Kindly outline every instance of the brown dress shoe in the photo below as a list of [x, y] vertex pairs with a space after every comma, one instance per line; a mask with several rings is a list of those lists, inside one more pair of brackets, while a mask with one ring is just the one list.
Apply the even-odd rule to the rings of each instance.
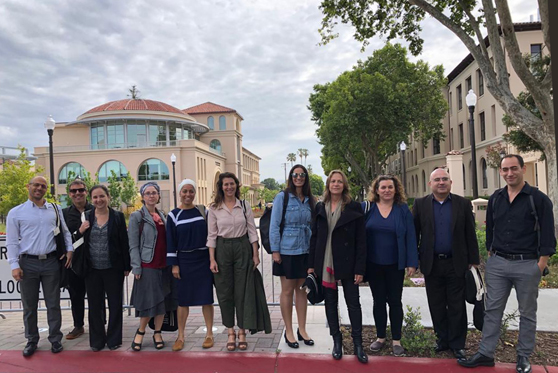
[[65, 338], [68, 340], [72, 340], [77, 338], [84, 334], [84, 328], [82, 327], [74, 327], [74, 329], [67, 334]]
[[183, 349], [184, 347], [184, 341], [177, 339], [174, 344], [172, 348], [172, 351], [179, 351]]

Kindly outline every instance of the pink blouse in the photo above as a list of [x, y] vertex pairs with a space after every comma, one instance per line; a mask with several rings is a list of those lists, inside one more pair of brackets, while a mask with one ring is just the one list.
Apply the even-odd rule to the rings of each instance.
[[243, 236], [248, 232], [249, 243], [258, 242], [258, 237], [255, 225], [253, 213], [250, 204], [246, 201], [246, 217], [239, 199], [238, 198], [231, 212], [223, 202], [218, 208], [210, 207], [208, 211], [208, 230], [207, 247], [216, 248], [217, 237], [220, 236], [224, 238], [237, 238]]

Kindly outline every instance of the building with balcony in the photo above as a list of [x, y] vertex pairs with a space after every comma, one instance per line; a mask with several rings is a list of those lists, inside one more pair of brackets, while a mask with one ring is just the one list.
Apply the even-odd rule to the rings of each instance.
[[[259, 157], [242, 146], [241, 115], [235, 110], [209, 102], [182, 110], [161, 102], [144, 99], [124, 99], [103, 104], [87, 111], [72, 122], [57, 123], [53, 134], [54, 168], [56, 192], [63, 203], [66, 199], [66, 186], [69, 174], [83, 175], [85, 171], [90, 172], [93, 178], [97, 173], [100, 183], [106, 182], [112, 171], [118, 176], [124, 176], [129, 172], [139, 185], [154, 179], [161, 187], [161, 208], [169, 212], [174, 206], [173, 195], [171, 154], [175, 154], [176, 182], [189, 178], [195, 180], [198, 187], [196, 203], [208, 205], [211, 201], [219, 174], [223, 172], [234, 172], [243, 185], [251, 188], [246, 198], [253, 204], [257, 204], [255, 189], [259, 189]], [[44, 166], [46, 176], [50, 174], [48, 147], [37, 147], [34, 152], [36, 164]]]
[[[480, 196], [488, 196], [506, 183], [500, 178], [498, 169], [490, 167], [487, 161], [487, 148], [499, 143], [504, 147], [506, 153], [518, 153], [512, 145], [506, 143], [502, 136], [507, 130], [502, 120], [505, 113], [496, 100], [486, 88], [482, 74], [471, 54], [468, 54], [447, 76], [448, 83], [443, 92], [448, 103], [448, 110], [443, 121], [443, 131], [446, 139], [431, 139], [426, 147], [411, 137], [405, 153], [406, 185], [406, 192], [409, 197], [421, 197], [430, 193], [428, 185], [429, 176], [433, 168], [446, 165], [446, 153], [457, 150], [463, 154], [462, 176], [465, 196], [472, 196], [472, 173], [471, 148], [469, 126], [469, 111], [464, 99], [471, 88], [478, 97], [474, 113], [478, 190]], [[531, 58], [538, 58], [547, 51], [543, 49], [543, 37], [540, 21], [515, 24], [516, 35], [521, 51], [525, 54], [531, 54]], [[529, 184], [539, 187], [543, 192], [547, 193], [546, 162], [540, 160], [541, 153], [521, 154], [525, 161], [527, 168], [525, 179]], [[516, 97], [525, 87], [515, 73], [506, 54], [506, 61], [509, 74], [511, 91]], [[386, 168], [389, 173], [401, 174], [401, 165], [400, 154], [390, 157]], [[489, 55], [492, 50], [488, 47]]]

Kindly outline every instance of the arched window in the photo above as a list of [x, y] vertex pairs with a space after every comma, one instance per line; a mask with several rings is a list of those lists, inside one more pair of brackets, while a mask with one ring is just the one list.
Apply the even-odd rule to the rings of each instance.
[[226, 120], [225, 116], [220, 116], [219, 119], [219, 130], [226, 130]]
[[78, 176], [84, 178], [85, 174], [85, 170], [83, 166], [79, 163], [75, 162], [69, 162], [61, 168], [58, 178], [58, 184], [67, 184], [68, 180], [71, 182]]
[[169, 170], [166, 164], [159, 159], [153, 158], [145, 161], [140, 165], [138, 172], [138, 181], [157, 180], [169, 180]]
[[208, 127], [212, 130], [214, 130], [214, 118], [211, 116], [209, 116], [207, 121], [208, 125]]
[[463, 186], [465, 190], [466, 188], [466, 173], [464, 164], [462, 164], [463, 180]]
[[127, 175], [128, 171], [124, 165], [121, 162], [112, 160], [113, 161], [108, 161], [103, 164], [100, 168], [98, 173], [99, 175], [99, 182], [107, 182], [110, 175], [111, 177], [111, 171], [114, 171], [119, 180]]
[[215, 139], [210, 142], [210, 148], [214, 149], [215, 150], [219, 153], [221, 153], [221, 144], [219, 140], [218, 140]]
[[423, 169], [422, 174], [422, 180], [423, 188], [423, 192], [426, 192], [426, 181], [425, 172]]
[[481, 162], [482, 178], [482, 188], [484, 189], [488, 189], [488, 183], [487, 168], [487, 164], [484, 158], [481, 158]]

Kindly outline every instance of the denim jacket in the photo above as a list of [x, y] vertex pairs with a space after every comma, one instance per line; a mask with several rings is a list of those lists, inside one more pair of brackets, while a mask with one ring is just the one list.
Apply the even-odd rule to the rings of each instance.
[[303, 203], [294, 194], [290, 193], [289, 199], [285, 216], [285, 223], [282, 237], [280, 237], [280, 226], [282, 215], [284, 193], [280, 191], [274, 199], [270, 225], [270, 243], [272, 252], [280, 252], [281, 255], [296, 255], [307, 254], [309, 251], [310, 240], [312, 232], [311, 229], [311, 223], [312, 215], [308, 197], [305, 198]]

